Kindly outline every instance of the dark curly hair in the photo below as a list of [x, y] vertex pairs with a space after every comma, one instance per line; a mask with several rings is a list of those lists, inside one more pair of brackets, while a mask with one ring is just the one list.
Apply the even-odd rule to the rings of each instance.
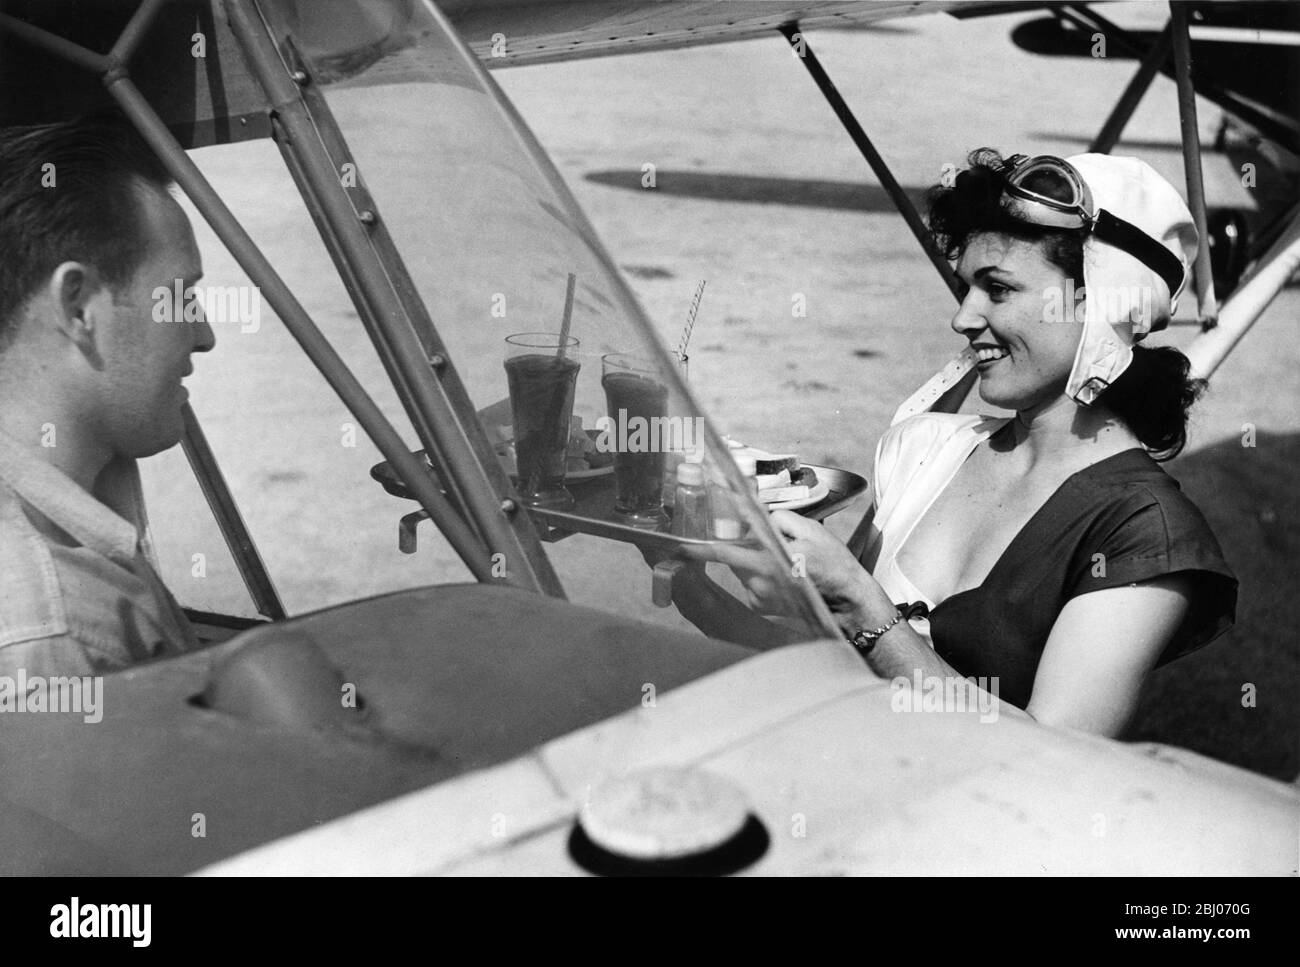
[[[1001, 153], [986, 147], [969, 152], [968, 168], [958, 174], [951, 185], [937, 185], [928, 192], [928, 223], [937, 247], [950, 261], [959, 259], [973, 235], [990, 232], [1041, 244], [1044, 257], [1070, 277], [1078, 288], [1083, 288], [1083, 231], [1037, 226], [1015, 218], [1004, 204], [1005, 175]], [[1106, 407], [1125, 423], [1157, 461], [1173, 459], [1186, 445], [1188, 411], [1207, 385], [1205, 380], [1190, 377], [1190, 360], [1175, 347], [1134, 347], [1132, 364], [1100, 396]], [[1032, 190], [1044, 191], [1047, 186], [1025, 185]]]

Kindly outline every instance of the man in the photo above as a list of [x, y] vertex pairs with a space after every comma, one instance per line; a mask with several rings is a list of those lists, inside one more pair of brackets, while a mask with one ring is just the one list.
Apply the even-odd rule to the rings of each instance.
[[180, 380], [192, 372], [190, 353], [211, 350], [215, 340], [206, 320], [185, 323], [181, 305], [168, 306], [170, 322], [154, 322], [154, 291], [195, 286], [203, 270], [189, 221], [170, 193], [166, 170], [130, 127], [121, 121], [87, 121], [0, 131], [0, 674], [85, 675], [197, 646], [193, 630], [156, 573], [135, 460], [175, 446], [183, 434], [182, 407], [188, 395]]

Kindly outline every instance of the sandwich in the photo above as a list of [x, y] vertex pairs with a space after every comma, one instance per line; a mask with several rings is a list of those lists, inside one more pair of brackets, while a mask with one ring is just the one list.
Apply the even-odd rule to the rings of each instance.
[[801, 465], [798, 455], [792, 454], [775, 454], [728, 440], [733, 458], [741, 456], [749, 456], [755, 460], [759, 500], [764, 503], [775, 503], [806, 499], [817, 485], [817, 478], [814, 469]]

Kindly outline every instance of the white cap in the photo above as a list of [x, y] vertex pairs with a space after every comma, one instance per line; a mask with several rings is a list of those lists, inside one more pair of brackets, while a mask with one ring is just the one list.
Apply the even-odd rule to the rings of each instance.
[[676, 474], [677, 482], [688, 486], [702, 486], [704, 481], [703, 468], [699, 463], [683, 462], [677, 466]]
[[1184, 267], [1183, 284], [1173, 293], [1156, 272], [1131, 254], [1089, 235], [1082, 246], [1085, 294], [1083, 330], [1065, 393], [1081, 405], [1091, 405], [1128, 367], [1132, 360], [1132, 346], [1153, 329], [1163, 328], [1176, 308], [1177, 298], [1185, 286], [1197, 249], [1197, 236], [1191, 213], [1173, 185], [1140, 159], [1092, 153], [1067, 158], [1088, 185], [1095, 209], [1103, 209], [1141, 229], [1179, 258]]

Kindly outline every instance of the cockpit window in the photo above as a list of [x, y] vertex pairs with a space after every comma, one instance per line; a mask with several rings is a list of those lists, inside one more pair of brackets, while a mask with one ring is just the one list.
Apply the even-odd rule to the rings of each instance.
[[[325, 102], [315, 118], [342, 185], [363, 191], [378, 229], [390, 236], [405, 266], [392, 277], [409, 275], [496, 454], [525, 502], [648, 530], [670, 531], [663, 499], [674, 502], [678, 463], [699, 463], [685, 478], [707, 492], [715, 520], [694, 531], [697, 542], [729, 541], [757, 552], [745, 561], [768, 576], [783, 621], [817, 638], [833, 629], [823, 604], [788, 560], [729, 448], [691, 396], [686, 372], [670, 350], [684, 320], [648, 320], [559, 175], [482, 66], [454, 36], [431, 4], [339, 4], [341, 18], [297, 16], [297, 5], [285, 0], [277, 6], [289, 43]], [[628, 613], [628, 598], [642, 617], [681, 624], [676, 611], [650, 604], [650, 564], [664, 557], [665, 545], [648, 546], [601, 526], [560, 527], [538, 512], [538, 527], [551, 538], [576, 531], [545, 546], [571, 599]], [[450, 554], [441, 542], [427, 540], [419, 554]], [[390, 520], [417, 505], [393, 503]], [[559, 446], [559, 480], [549, 459]]]

